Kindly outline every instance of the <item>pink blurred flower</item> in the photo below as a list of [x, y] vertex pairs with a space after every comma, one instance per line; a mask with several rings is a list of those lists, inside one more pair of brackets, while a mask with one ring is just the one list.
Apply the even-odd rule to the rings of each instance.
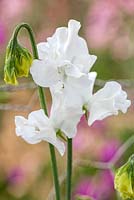
[[120, 0], [118, 1], [120, 6], [121, 6], [124, 11], [131, 15], [134, 15], [134, 0]]
[[114, 190], [114, 186], [113, 177], [109, 170], [107, 170], [103, 172], [94, 176], [94, 177], [85, 178], [81, 179], [79, 183], [77, 184], [75, 189], [74, 190], [74, 197], [78, 195], [81, 195], [87, 197], [91, 197], [95, 200], [105, 200], [109, 199], [110, 200], [111, 194], [112, 194]]
[[[111, 195], [114, 191], [114, 177], [112, 173], [108, 170], [104, 170], [106, 171], [101, 172], [98, 177], [98, 181], [96, 183], [96, 189], [95, 193], [96, 193], [97, 200], [105, 200], [109, 199], [110, 200], [110, 197]], [[111, 199], [113, 199], [112, 197]]]
[[17, 167], [13, 169], [9, 172], [9, 173], [7, 177], [7, 180], [8, 184], [13, 185], [14, 185], [18, 184], [22, 182], [24, 178], [24, 174], [22, 169], [18, 167]]
[[131, 44], [131, 41], [128, 35], [126, 34], [127, 35], [123, 35], [116, 38], [115, 39], [113, 42], [113, 44], [111, 44], [111, 48], [112, 48], [111, 50], [113, 54], [113, 55], [115, 58], [124, 60], [129, 57], [132, 56], [133, 52], [132, 54], [132, 49], [134, 50], [133, 44]]
[[[106, 122], [105, 120], [100, 121], [96, 121], [91, 127], [88, 126], [87, 121], [85, 117], [86, 116], [82, 116], [82, 117], [79, 124], [78, 125], [78, 131], [76, 136], [73, 140], [73, 147], [75, 152], [77, 153], [86, 154], [90, 154], [90, 150], [91, 152], [95, 147], [96, 151], [94, 151], [94, 155], [95, 157], [98, 153], [99, 146], [101, 144], [101, 140], [103, 141], [102, 133], [103, 135], [105, 134], [107, 129]], [[96, 137], [100, 142], [100, 144], [99, 143], [96, 147]], [[92, 155], [93, 157], [93, 152]]]
[[6, 28], [7, 32], [7, 34], [6, 32], [7, 38], [9, 33], [8, 32], [12, 26], [12, 29], [17, 23], [21, 22], [24, 17], [29, 12], [31, 8], [31, 0], [14, 0], [10, 1], [6, 0], [1, 0], [0, 3], [0, 22], [1, 20]]
[[91, 8], [89, 9], [89, 13], [87, 19], [87, 23], [86, 32], [87, 38], [89, 42], [89, 45], [94, 48], [102, 48], [106, 46], [112, 40], [113, 40], [116, 34], [118, 27], [119, 20], [118, 19], [118, 11], [116, 5], [116, 1], [114, 5], [112, 1], [101, 0], [98, 2], [97, 0], [96, 2], [92, 4]]
[[85, 153], [90, 145], [90, 142], [91, 144], [93, 139], [92, 134], [90, 138], [91, 128], [88, 126], [87, 121], [85, 118], [85, 116], [82, 116], [82, 117], [78, 125], [77, 129], [78, 131], [76, 136], [73, 140], [73, 147], [75, 152], [80, 153]]
[[107, 141], [103, 146], [101, 149], [100, 153], [100, 157], [99, 155], [101, 161], [106, 162], [110, 161], [116, 152], [119, 146], [119, 142], [115, 140], [111, 140], [113, 141]]
[[91, 129], [92, 131], [97, 133], [102, 134], [106, 133], [107, 129], [106, 120], [97, 120], [99, 121], [95, 121], [91, 127]]
[[124, 1], [126, 0], [118, 0], [120, 1], [112, 0], [101, 0], [99, 1], [93, 1], [90, 8], [89, 7], [89, 11], [86, 22], [86, 34], [88, 42], [90, 47], [98, 49], [109, 49], [112, 53], [115, 58], [122, 59], [127, 59], [133, 55], [134, 55], [134, 49], [132, 45], [134, 41], [134, 35], [132, 27], [133, 26], [134, 10], [134, 1], [132, 0]]
[[93, 184], [90, 182], [93, 182], [89, 179], [91, 178], [85, 178], [81, 180], [77, 185], [75, 189], [74, 196], [79, 195], [85, 196], [89, 197], [93, 194], [94, 188]]

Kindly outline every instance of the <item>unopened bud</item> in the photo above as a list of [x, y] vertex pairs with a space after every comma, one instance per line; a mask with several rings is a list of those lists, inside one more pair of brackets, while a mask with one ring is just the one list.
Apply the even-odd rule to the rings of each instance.
[[115, 182], [114, 180], [115, 189], [119, 192], [121, 197], [125, 200], [130, 199], [134, 199], [134, 155], [133, 155], [129, 158], [128, 162], [118, 169], [115, 175]]
[[10, 40], [9, 44], [6, 51], [5, 65], [4, 68], [4, 79], [7, 84], [11, 84], [16, 85], [18, 84], [17, 77], [28, 77], [30, 67], [32, 63], [33, 58], [32, 57], [32, 56], [28, 50], [27, 48], [22, 47], [16, 40], [15, 45], [13, 40]]

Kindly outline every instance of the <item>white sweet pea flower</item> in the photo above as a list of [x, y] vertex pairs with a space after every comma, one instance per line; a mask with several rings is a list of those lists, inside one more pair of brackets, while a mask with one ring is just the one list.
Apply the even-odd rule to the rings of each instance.
[[[43, 110], [42, 109], [35, 111], [31, 112], [28, 116], [28, 119], [25, 119], [25, 118], [21, 116], [15, 116], [16, 132], [17, 136], [21, 136], [25, 141], [31, 144], [35, 144], [40, 142], [42, 141], [46, 141], [54, 145], [60, 153], [62, 155], [64, 154], [65, 150], [65, 146], [63, 142], [58, 138], [66, 136], [69, 138], [73, 138], [76, 135], [77, 131], [77, 125], [83, 113], [82, 109], [78, 107], [67, 107], [64, 102], [63, 96], [60, 92], [57, 92], [52, 96], [53, 100], [52, 106], [49, 119], [46, 115], [45, 115]], [[59, 135], [59, 131], [61, 135]]]
[[127, 93], [124, 91], [122, 89], [120, 84], [114, 81], [110, 81], [112, 82], [107, 82], [103, 88], [98, 91], [94, 94], [93, 94], [88, 103], [89, 116], [88, 123], [89, 125], [93, 124], [96, 120], [101, 120], [109, 116], [118, 114], [118, 111], [123, 111], [121, 112], [126, 113], [128, 108], [131, 104], [131, 100], [127, 100]]
[[42, 109], [40, 110], [35, 111], [31, 112], [28, 116], [28, 119], [25, 119], [25, 118], [21, 116], [17, 116], [15, 117], [16, 131], [17, 136], [21, 136], [25, 141], [31, 144], [35, 144], [40, 142], [42, 141], [46, 141], [54, 145], [60, 153], [62, 155], [64, 154], [65, 150], [65, 146], [63, 142], [56, 136], [56, 132], [55, 129], [54, 129], [50, 119], [45, 115]]
[[66, 87], [67, 83], [71, 81], [67, 79], [78, 78], [80, 78], [84, 76], [88, 73], [96, 60], [97, 57], [89, 54], [87, 45], [85, 40], [81, 37], [78, 34], [80, 28], [80, 24], [78, 21], [74, 20], [70, 20], [68, 24], [68, 28], [66, 27], [61, 27], [56, 29], [56, 31], [53, 36], [47, 39], [47, 42], [41, 43], [40, 42], [37, 46], [40, 60], [34, 60], [32, 65], [30, 69], [30, 71], [35, 82], [37, 84], [44, 87], [51, 87], [58, 83], [59, 82], [61, 83], [61, 87]]

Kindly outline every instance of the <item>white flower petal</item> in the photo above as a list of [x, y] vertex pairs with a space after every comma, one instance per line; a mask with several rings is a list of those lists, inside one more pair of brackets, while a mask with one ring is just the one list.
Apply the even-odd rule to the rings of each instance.
[[80, 56], [86, 54], [84, 55], [88, 54], [88, 48], [85, 40], [79, 36], [78, 37], [78, 32], [80, 28], [81, 27], [80, 22], [79, 22], [75, 20], [70, 20], [68, 24], [68, 35], [66, 43], [64, 47], [64, 52], [66, 56], [67, 59], [72, 60], [74, 61], [76, 58]]
[[44, 140], [54, 145], [60, 153], [62, 155], [63, 155], [65, 151], [65, 147], [64, 143], [57, 138], [56, 133], [49, 118], [46, 116], [45, 115], [42, 109], [39, 110], [35, 111], [34, 111], [29, 114], [28, 119], [23, 118], [25, 117], [17, 116], [15, 117], [16, 131], [17, 136], [21, 136], [25, 141], [31, 144], [35, 144], [40, 142]]
[[66, 41], [67, 37], [67, 28], [65, 27], [60, 27], [59, 29], [58, 27], [52, 37], [47, 38], [47, 42], [42, 42], [38, 44], [37, 45], [38, 52], [40, 60], [41, 59], [46, 60], [50, 59], [51, 61], [52, 59], [57, 60], [57, 57], [59, 60], [59, 57], [63, 57], [63, 51], [64, 45]]
[[67, 74], [69, 76], [76, 78], [79, 78], [84, 74], [82, 73], [81, 72], [76, 66], [72, 65], [65, 68], [66, 75]]
[[59, 77], [56, 67], [54, 63], [48, 63], [42, 60], [34, 60], [30, 69], [30, 72], [33, 78], [33, 79], [37, 85], [39, 85], [43, 87], [49, 87], [57, 83], [59, 79]]
[[45, 60], [48, 55], [49, 50], [50, 52], [50, 47], [49, 47], [47, 42], [40, 42], [42, 43], [38, 43], [37, 46], [38, 53], [39, 57], [39, 59], [44, 60]]
[[92, 96], [93, 92], [93, 90], [96, 78], [97, 74], [96, 72], [92, 72], [88, 73], [88, 78], [90, 82], [89, 86], [90, 85], [89, 93], [90, 97]]
[[111, 115], [117, 115], [119, 110], [125, 113], [130, 105], [131, 104], [129, 100], [127, 100], [127, 94], [121, 88], [120, 84], [116, 82], [112, 81], [105, 84], [104, 88], [101, 89], [93, 95], [89, 102], [89, 108], [90, 116], [89, 114], [88, 124], [91, 125], [94, 121], [99, 120], [101, 120]]
[[34, 130], [35, 132], [35, 128], [32, 124], [28, 124], [28, 120], [21, 116], [15, 116], [15, 118], [16, 132], [17, 136], [22, 136], [22, 134], [25, 136], [29, 135], [27, 136], [31, 137], [33, 136], [33, 134]]
[[[65, 145], [62, 141], [57, 138], [55, 142], [51, 139], [47, 142], [52, 143], [50, 144], [54, 145], [61, 155], [62, 157], [64, 155], [65, 151]], [[44, 139], [45, 141], [47, 140], [45, 139]]]
[[71, 138], [75, 136], [77, 131], [77, 125], [80, 119], [83, 114], [82, 108], [80, 107], [74, 106], [76, 107], [68, 107], [65, 103], [63, 94], [57, 93], [54, 95], [53, 96], [53, 101], [50, 116], [51, 122], [53, 122], [53, 126], [58, 130], [59, 128], [67, 137]]
[[83, 110], [77, 107], [71, 107], [73, 108], [68, 108], [67, 107], [66, 112], [64, 116], [64, 121], [62, 118], [61, 128], [60, 126], [61, 131], [63, 131], [68, 138], [74, 138], [76, 136], [77, 130], [77, 126], [79, 122], [81, 117], [84, 113], [85, 112], [81, 111]]
[[81, 54], [83, 55], [77, 56], [78, 57], [74, 60], [73, 64], [77, 66], [82, 73], [87, 73], [85, 74], [89, 73], [89, 72], [96, 61], [97, 57], [98, 56], [87, 54], [88, 55], [83, 54], [85, 55]]
[[[64, 90], [63, 90], [65, 101], [68, 106], [79, 106], [81, 107], [88, 102], [90, 97], [92, 93], [93, 86], [95, 79], [96, 73], [94, 73], [90, 75], [83, 75], [79, 78], [68, 77], [64, 86]], [[93, 77], [90, 76], [94, 76], [94, 81], [93, 78]]]
[[35, 126], [40, 127], [40, 129], [43, 129], [48, 126], [49, 127], [51, 128], [51, 124], [49, 119], [45, 114], [43, 110], [44, 109], [39, 109], [41, 110], [37, 110], [32, 112], [28, 115], [28, 121], [34, 125]]
[[126, 92], [121, 90], [121, 91], [115, 98], [115, 107], [124, 113], [126, 113], [128, 108], [131, 104], [131, 101], [130, 100], [126, 100], [125, 102], [125, 100], [127, 97], [127, 93]]
[[66, 27], [59, 27], [61, 28], [57, 28], [55, 34], [57, 41], [56, 40], [57, 44], [56, 47], [57, 53], [58, 55], [62, 55], [63, 54], [64, 46], [65, 42], [66, 44], [67, 36], [68, 32]]

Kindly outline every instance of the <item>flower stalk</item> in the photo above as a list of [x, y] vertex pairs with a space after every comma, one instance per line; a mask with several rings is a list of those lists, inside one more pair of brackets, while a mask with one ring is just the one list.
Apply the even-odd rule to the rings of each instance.
[[[33, 55], [34, 59], [39, 59], [38, 53], [34, 37], [34, 34], [31, 27], [27, 23], [23, 23], [19, 25], [18, 25], [15, 30], [13, 34], [13, 38], [17, 43], [17, 38], [18, 34], [22, 27], [23, 28], [24, 28], [28, 31], [32, 47]], [[54, 181], [56, 197], [56, 200], [60, 200], [60, 191], [59, 187], [58, 172], [56, 158], [54, 146], [51, 144], [49, 144], [49, 146], [51, 157], [52, 166]], [[39, 86], [38, 85], [38, 90], [40, 105], [42, 109], [43, 109], [45, 114], [48, 116], [47, 108], [46, 103], [44, 92], [43, 88]]]
[[72, 177], [72, 139], [68, 138], [67, 145], [67, 181], [66, 192], [67, 190], [66, 200], [71, 200], [71, 191]]

